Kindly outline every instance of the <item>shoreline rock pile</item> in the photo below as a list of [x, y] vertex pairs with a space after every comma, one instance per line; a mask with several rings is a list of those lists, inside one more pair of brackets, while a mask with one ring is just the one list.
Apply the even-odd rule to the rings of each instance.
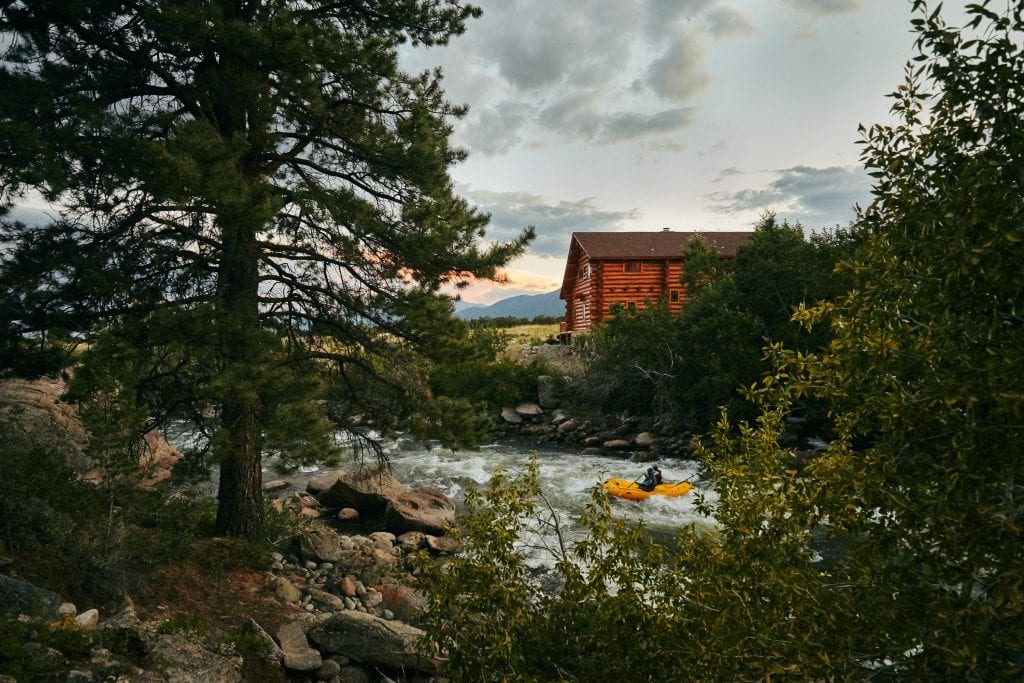
[[547, 443], [579, 448], [582, 454], [619, 454], [639, 463], [663, 457], [693, 458], [692, 433], [675, 431], [662, 422], [630, 415], [575, 416], [561, 406], [557, 381], [553, 377], [542, 375], [537, 378], [537, 400], [503, 407], [495, 420], [497, 433], [506, 436], [529, 439], [539, 443]]
[[[419, 646], [425, 633], [408, 622], [427, 606], [427, 596], [421, 591], [412, 554], [446, 555], [458, 549], [457, 542], [443, 532], [454, 520], [454, 503], [436, 488], [408, 489], [379, 467], [332, 471], [311, 479], [306, 492], [287, 494], [271, 503], [308, 518], [299, 534], [273, 555], [260, 587], [280, 609], [272, 622], [263, 624], [250, 617], [244, 631], [259, 643], [261, 665], [277, 680], [341, 681], [430, 680], [439, 672], [439, 660], [423, 655]], [[101, 680], [228, 682], [249, 680], [242, 657], [193, 633], [166, 632], [163, 619], [142, 621], [129, 598], [125, 610], [106, 619], [94, 608], [82, 612], [56, 594], [15, 577], [0, 574], [0, 610], [26, 620], [101, 633], [111, 629], [126, 629], [148, 661], [159, 661], [158, 670], [139, 668], [98, 645], [90, 651], [88, 662], [70, 661], [63, 653], [51, 649], [41, 653], [55, 678], [82, 683]], [[343, 529], [355, 519], [363, 530], [378, 526], [378, 530], [347, 533]], [[0, 683], [12, 680], [0, 674]]]

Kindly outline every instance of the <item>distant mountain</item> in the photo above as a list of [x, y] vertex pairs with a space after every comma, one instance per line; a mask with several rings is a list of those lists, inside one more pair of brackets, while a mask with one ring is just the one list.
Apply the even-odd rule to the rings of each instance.
[[466, 320], [481, 318], [488, 318], [507, 317], [531, 319], [538, 316], [563, 316], [565, 312], [565, 303], [559, 299], [559, 289], [545, 294], [512, 296], [487, 306], [470, 304], [462, 307], [456, 304], [455, 317]]

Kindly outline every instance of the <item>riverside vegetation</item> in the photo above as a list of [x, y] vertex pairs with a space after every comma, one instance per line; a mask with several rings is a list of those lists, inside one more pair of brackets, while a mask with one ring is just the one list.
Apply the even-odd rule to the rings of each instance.
[[[863, 129], [863, 162], [874, 179], [874, 198], [849, 229], [805, 240], [800, 230], [766, 214], [743, 257], [725, 269], [695, 242], [686, 256], [692, 305], [674, 320], [657, 309], [617, 316], [584, 347], [585, 374], [573, 384], [574, 410], [624, 411], [672, 429], [708, 433], [692, 444], [718, 494], [698, 504], [717, 524], [715, 532], [684, 530], [669, 548], [616, 519], [600, 490], [582, 521], [590, 535], [574, 547], [555, 547], [557, 581], [539, 580], [515, 548], [523, 525], [545, 515], [545, 491], [535, 468], [495, 476], [486, 490], [472, 492], [449, 538], [463, 551], [407, 569], [426, 599], [411, 621], [423, 629], [421, 654], [439, 657], [435, 674], [453, 680], [710, 680], [799, 679], [1012, 680], [1024, 674], [1022, 458], [1024, 307], [1024, 100], [1024, 2], [996, 13], [987, 2], [967, 6], [968, 25], [953, 28], [921, 0], [911, 0], [917, 53], [892, 101], [898, 122]], [[329, 417], [361, 433], [408, 427], [455, 445], [481, 438], [497, 408], [523, 399], [552, 368], [499, 358], [502, 341], [495, 331], [454, 324], [447, 305], [425, 296], [375, 318], [372, 311], [345, 319], [349, 336], [294, 368], [338, 370], [314, 388], [296, 374], [276, 372], [277, 344], [307, 350], [332, 336], [331, 320], [267, 328], [251, 373], [234, 351], [217, 362], [224, 343], [187, 355], [181, 334], [218, 321], [220, 298], [190, 310], [186, 287], [162, 283], [183, 297], [177, 319], [156, 306], [125, 310], [121, 320], [92, 320], [95, 345], [74, 360], [84, 414], [94, 430], [88, 453], [113, 469], [101, 485], [81, 483], [54, 452], [31, 451], [20, 460], [5, 453], [0, 484], [8, 549], [19, 572], [78, 600], [122, 605], [129, 594], [179, 599], [184, 608], [162, 628], [191, 634], [184, 641], [246, 654], [239, 666], [255, 675], [299, 678], [312, 674], [266, 665], [262, 648], [282, 643], [222, 622], [223, 615], [258, 614], [269, 589], [249, 568], [275, 562], [300, 583], [344, 583], [334, 563], [300, 555], [303, 510], [260, 509], [258, 527], [232, 530], [203, 502], [121, 486], [138, 453], [114, 446], [139, 416], [178, 416], [194, 407], [212, 428], [212, 454], [237, 459], [242, 435], [217, 431], [220, 408], [246, 414], [231, 392], [273, 395], [274, 424], [261, 448], [308, 457], [330, 455], [327, 449], [303, 449], [302, 429]], [[152, 643], [127, 631], [84, 632], [71, 623], [11, 619], [3, 620], [5, 665], [35, 674], [67, 659], [146, 669]], [[8, 365], [37, 360], [50, 369], [83, 328], [82, 317], [52, 320], [43, 313], [63, 299], [31, 278], [49, 271], [27, 257], [48, 243], [28, 240], [20, 257], [4, 262], [9, 317], [47, 335], [7, 334]], [[437, 12], [453, 31], [474, 12], [457, 4], [395, 3], [411, 14], [411, 40], [443, 40], [415, 21]], [[828, 437], [827, 449], [802, 463], [785, 437], [796, 423]], [[72, 187], [77, 166], [56, 164], [44, 180], [21, 163], [20, 182]], [[165, 161], [208, 148], [209, 135], [190, 129], [189, 136], [168, 142]], [[411, 167], [412, 179], [454, 157], [443, 152]], [[482, 225], [449, 205], [448, 184], [433, 185], [466, 228]], [[396, 41], [391, 25], [362, 17], [368, 31]], [[250, 158], [219, 139], [223, 163]], [[440, 97], [434, 80], [408, 86], [423, 96]], [[483, 272], [516, 249], [506, 251], [473, 263]], [[444, 136], [444, 126], [424, 113], [430, 134]], [[824, 560], [812, 550], [824, 539], [833, 550]], [[403, 226], [375, 224], [375, 239]], [[359, 548], [394, 542], [366, 537]], [[212, 532], [245, 531], [215, 542]], [[95, 283], [97, 297], [118, 283]], [[155, 192], [167, 178], [145, 177]], [[79, 206], [99, 210], [87, 192]], [[183, 599], [198, 591], [212, 604]], [[432, 284], [442, 276], [420, 263]], [[315, 660], [310, 647], [291, 654]], [[145, 371], [131, 382], [125, 368]]]

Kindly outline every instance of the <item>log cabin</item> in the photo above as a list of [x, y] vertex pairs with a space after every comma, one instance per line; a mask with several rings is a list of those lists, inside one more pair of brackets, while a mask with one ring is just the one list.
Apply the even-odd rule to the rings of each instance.
[[566, 318], [559, 328], [562, 341], [570, 341], [573, 334], [584, 332], [610, 315], [616, 306], [639, 310], [649, 305], [662, 301], [666, 302], [671, 313], [678, 314], [686, 298], [681, 279], [684, 250], [692, 236], [700, 234], [718, 248], [721, 259], [735, 259], [737, 248], [749, 239], [751, 232], [717, 232], [673, 231], [667, 229], [654, 232], [579, 232], [572, 235], [560, 296], [566, 303]]

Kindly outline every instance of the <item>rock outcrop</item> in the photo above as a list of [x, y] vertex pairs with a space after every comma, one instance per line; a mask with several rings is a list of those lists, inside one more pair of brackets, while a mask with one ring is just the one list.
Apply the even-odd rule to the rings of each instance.
[[418, 648], [424, 632], [410, 625], [358, 612], [347, 611], [332, 615], [328, 620], [312, 629], [308, 635], [321, 651], [332, 654], [339, 654], [361, 663], [393, 669], [404, 669], [431, 675], [438, 672], [438, 662], [419, 653]]
[[[61, 400], [67, 388], [64, 381], [48, 379], [27, 380], [19, 379], [0, 380], [0, 420], [17, 428], [4, 430], [7, 448], [13, 451], [30, 452], [36, 451], [56, 454], [87, 481], [100, 482], [105, 475], [102, 469], [88, 460], [85, 451], [89, 436], [74, 406]], [[156, 431], [145, 434], [139, 458], [138, 485], [145, 487], [155, 486], [170, 479], [173, 466], [181, 459], [181, 453], [173, 447]]]

